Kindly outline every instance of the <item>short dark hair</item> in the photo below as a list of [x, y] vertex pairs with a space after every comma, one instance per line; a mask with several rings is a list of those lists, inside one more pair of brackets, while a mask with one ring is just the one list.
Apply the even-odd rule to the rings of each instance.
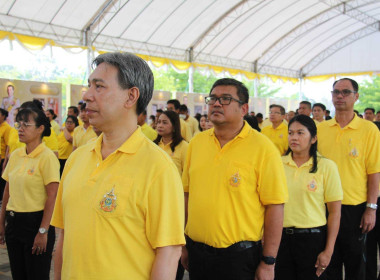
[[370, 110], [375, 114], [375, 109], [373, 108], [365, 108], [364, 112], [367, 112], [365, 111]]
[[[164, 111], [162, 114], [166, 115], [169, 119], [171, 123], [173, 128], [172, 137], [172, 141], [170, 145], [172, 152], [174, 152], [176, 146], [180, 144], [183, 139], [181, 135], [181, 131], [179, 115], [176, 112], [172, 111]], [[156, 142], [157, 146], [163, 136], [158, 135], [154, 142], [155, 144]]]
[[326, 111], [326, 106], [324, 104], [320, 103], [315, 103], [312, 108], [314, 109], [314, 107], [319, 107], [324, 111]]
[[311, 103], [308, 101], [302, 101], [298, 104], [302, 104], [307, 105], [311, 110], [312, 106], [311, 108]]
[[72, 106], [68, 107], [68, 110], [71, 109], [73, 110], [74, 114], [79, 115], [79, 111], [77, 107], [75, 106]]
[[68, 116], [67, 115], [66, 122], [69, 118], [70, 119], [74, 122], [75, 126], [75, 127], [79, 126], [79, 122], [77, 117], [72, 115]]
[[86, 103], [85, 102], [81, 104], [80, 107], [80, 111], [84, 111], [86, 108]]
[[326, 110], [326, 113], [330, 113], [330, 110]]
[[335, 87], [336, 83], [343, 80], [347, 80], [350, 81], [353, 88], [355, 92], [358, 92], [359, 88], [359, 87], [358, 83], [354, 80], [349, 78], [341, 78], [343, 79], [336, 80], [333, 84], [333, 88]]
[[53, 120], [56, 119], [57, 115], [55, 113], [53, 109], [48, 109], [47, 111], [53, 116]]
[[167, 101], [167, 104], [173, 104], [175, 109], [175, 110], [179, 110], [181, 105], [179, 101], [176, 99], [171, 99]]
[[34, 101], [27, 101], [22, 104], [21, 103], [20, 109], [27, 109], [25, 108], [34, 109], [34, 108], [42, 111], [43, 111], [43, 107], [42, 102], [36, 99], [32, 100]]
[[246, 120], [248, 124], [254, 129], [260, 132], [261, 132], [261, 129], [259, 127], [258, 122], [256, 117], [248, 115], [245, 115], [244, 118], [245, 122]]
[[8, 117], [9, 113], [7, 110], [0, 108], [0, 111], [1, 115], [5, 117], [5, 119]]
[[156, 113], [163, 113], [163, 110], [162, 109], [158, 109], [157, 108]]
[[114, 53], [107, 53], [99, 55], [92, 63], [93, 67], [96, 67], [102, 63], [105, 63], [113, 66], [117, 68], [118, 72], [118, 80], [119, 86], [123, 89], [128, 89], [135, 87], [139, 89], [140, 95], [137, 102], [136, 111], [137, 115], [141, 114], [146, 108], [151, 99], [153, 94], [154, 84], [154, 79], [153, 74], [147, 63], [142, 59], [134, 54], [128, 53], [112, 52]]
[[256, 118], [263, 118], [263, 114], [262, 113], [258, 113], [257, 115], [256, 113]]
[[180, 105], [180, 106], [179, 110], [184, 112], [188, 112], [188, 107], [184, 104]]
[[[294, 117], [289, 121], [288, 129], [293, 124], [291, 123], [297, 122], [306, 127], [308, 130], [312, 138], [316, 136], [317, 134], [317, 128], [315, 123], [314, 120], [307, 116], [303, 115], [298, 115]], [[315, 143], [311, 145], [309, 152], [309, 155], [313, 157], [313, 164], [309, 172], [310, 173], [316, 173], [318, 169], [317, 162], [317, 149], [318, 143], [317, 145], [317, 140]], [[286, 153], [287, 156], [292, 151], [289, 147]]]
[[282, 106], [277, 104], [273, 104], [269, 106], [270, 110], [272, 108], [279, 108], [281, 113], [281, 115], [285, 115], [285, 108]]
[[241, 82], [231, 78], [222, 78], [224, 79], [220, 79], [215, 82], [212, 87], [209, 94], [211, 94], [211, 93], [215, 87], [220, 86], [234, 86], [237, 90], [237, 94], [239, 98], [239, 100], [243, 102], [243, 104], [244, 104], [248, 103], [249, 99], [249, 95], [247, 87]]
[[29, 121], [30, 117], [32, 117], [36, 124], [36, 127], [40, 127], [42, 124], [44, 127], [44, 129], [41, 135], [41, 138], [45, 136], [50, 136], [51, 134], [51, 125], [49, 119], [48, 119], [43, 111], [35, 107], [28, 107], [30, 108], [25, 108], [20, 110], [16, 116], [16, 121], [18, 122], [22, 121], [27, 122]]

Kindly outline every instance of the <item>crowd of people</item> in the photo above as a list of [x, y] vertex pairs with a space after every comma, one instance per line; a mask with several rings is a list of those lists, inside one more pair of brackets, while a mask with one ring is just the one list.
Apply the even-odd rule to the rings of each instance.
[[249, 112], [248, 104], [249, 96], [247, 86], [233, 78], [217, 79], [204, 101], [208, 106], [208, 114], [191, 116], [188, 107], [175, 99], [168, 100], [166, 108], [148, 117], [146, 108], [152, 97], [154, 80], [148, 65], [139, 57], [126, 53], [106, 53], [94, 59], [94, 70], [88, 80], [88, 89], [79, 105], [69, 107], [64, 125], [60, 126], [52, 109], [44, 112], [40, 101], [24, 102], [14, 113], [14, 128], [7, 123], [8, 111], [0, 108], [1, 162], [3, 171], [0, 183], [3, 190], [0, 218], [0, 243], [6, 243], [13, 279], [48, 279], [55, 241], [54, 264], [54, 279], [182, 279], [186, 268], [191, 280], [206, 279], [249, 279], [266, 280], [343, 279], [343, 266], [345, 279], [369, 280], [378, 279], [377, 247], [380, 242], [378, 215], [380, 167], [380, 112], [372, 108], [364, 109], [364, 120], [353, 108], [359, 97], [359, 87], [355, 80], [345, 78], [335, 81], [331, 93], [336, 115], [332, 118], [324, 104], [302, 101], [296, 111], [286, 111], [282, 105], [272, 104], [269, 108], [269, 118], [264, 119], [262, 113]]

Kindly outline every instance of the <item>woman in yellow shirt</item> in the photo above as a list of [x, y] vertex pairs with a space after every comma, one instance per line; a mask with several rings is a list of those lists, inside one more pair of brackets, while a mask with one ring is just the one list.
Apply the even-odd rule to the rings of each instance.
[[49, 275], [53, 248], [55, 240], [55, 229], [50, 224], [59, 182], [59, 163], [57, 158], [54, 154], [42, 141], [42, 137], [51, 135], [50, 123], [42, 110], [34, 109], [21, 109], [17, 115], [15, 126], [18, 130], [19, 140], [27, 146], [16, 149], [12, 154], [2, 176], [7, 181], [4, 193], [0, 216], [0, 244], [6, 242], [12, 275], [12, 279], [49, 279]]
[[73, 135], [75, 127], [79, 126], [79, 124], [78, 119], [74, 116], [69, 115], [66, 120], [65, 122], [65, 126], [63, 130], [58, 136], [58, 157], [60, 164], [60, 174], [61, 176], [66, 162], [66, 161], [72, 152], [73, 150], [73, 144], [72, 146], [73, 139]]
[[51, 125], [51, 127], [54, 131], [57, 136], [60, 134], [60, 126], [55, 120], [57, 116], [54, 111], [55, 110], [49, 109], [45, 111], [46, 116], [49, 120]]
[[160, 116], [157, 123], [157, 129], [158, 135], [154, 142], [166, 152], [170, 156], [177, 167], [180, 175], [182, 175], [183, 168], [185, 163], [188, 145], [188, 143], [182, 138], [180, 128], [180, 124], [179, 115], [173, 111], [164, 111]]
[[[283, 232], [275, 269], [275, 280], [290, 279], [294, 280], [315, 279], [326, 279], [325, 270], [330, 262], [339, 228], [340, 220], [341, 200], [344, 198], [337, 166], [334, 162], [323, 157], [317, 153], [317, 129], [313, 120], [307, 116], [298, 115], [289, 122], [288, 134], [289, 148], [286, 154], [282, 158], [288, 185], [289, 198], [284, 207], [284, 217]], [[326, 207], [327, 203], [328, 217], [326, 222]]]

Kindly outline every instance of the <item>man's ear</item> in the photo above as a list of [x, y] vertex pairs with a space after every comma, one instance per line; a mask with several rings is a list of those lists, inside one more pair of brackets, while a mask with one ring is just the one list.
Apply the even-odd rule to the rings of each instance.
[[137, 87], [133, 87], [129, 89], [128, 90], [128, 96], [125, 102], [125, 107], [127, 108], [131, 108], [137, 104], [137, 100], [138, 100], [140, 95], [139, 90]]

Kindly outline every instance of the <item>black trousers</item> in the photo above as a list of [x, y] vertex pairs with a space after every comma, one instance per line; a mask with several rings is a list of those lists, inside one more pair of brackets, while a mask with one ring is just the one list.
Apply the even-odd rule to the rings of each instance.
[[[366, 280], [380, 280], [380, 276], [379, 274], [380, 270], [378, 267], [377, 259], [378, 255], [377, 251], [380, 246], [380, 208], [378, 208], [376, 212], [376, 221], [375, 228], [367, 234], [367, 246], [366, 244], [367, 252], [366, 277]], [[376, 204], [380, 205], [380, 198], [379, 197]]]
[[341, 214], [341, 220], [340, 227], [332, 258], [329, 266], [327, 267], [326, 272], [328, 279], [339, 280], [343, 279], [343, 263], [345, 268], [345, 280], [361, 280], [365, 279], [366, 261], [366, 234], [363, 234], [360, 227], [361, 218], [366, 208], [366, 202], [355, 206], [349, 205], [342, 205]]
[[326, 244], [326, 226], [313, 229], [321, 231], [319, 232], [299, 233], [295, 232], [286, 233], [284, 229], [277, 257], [275, 269], [275, 280], [300, 280], [327, 279], [324, 272], [318, 279], [316, 272], [315, 264], [318, 256], [324, 249]]
[[235, 252], [222, 253], [218, 252], [218, 249], [214, 250], [210, 250], [206, 247], [202, 248], [187, 240], [186, 246], [188, 251], [189, 259], [189, 276], [190, 280], [254, 280], [256, 269], [260, 262], [261, 256], [261, 251], [262, 249], [260, 241], [254, 246], [250, 248]]
[[39, 255], [32, 254], [32, 247], [42, 219], [43, 211], [24, 213], [16, 213], [7, 211], [6, 216], [6, 223], [5, 236], [12, 276], [13, 280], [42, 280], [49, 279], [51, 260], [55, 239], [55, 229], [51, 225], [49, 228], [47, 240], [47, 248], [46, 253]]
[[60, 176], [62, 176], [62, 175], [66, 161], [68, 160], [66, 159], [59, 159], [60, 167]]

